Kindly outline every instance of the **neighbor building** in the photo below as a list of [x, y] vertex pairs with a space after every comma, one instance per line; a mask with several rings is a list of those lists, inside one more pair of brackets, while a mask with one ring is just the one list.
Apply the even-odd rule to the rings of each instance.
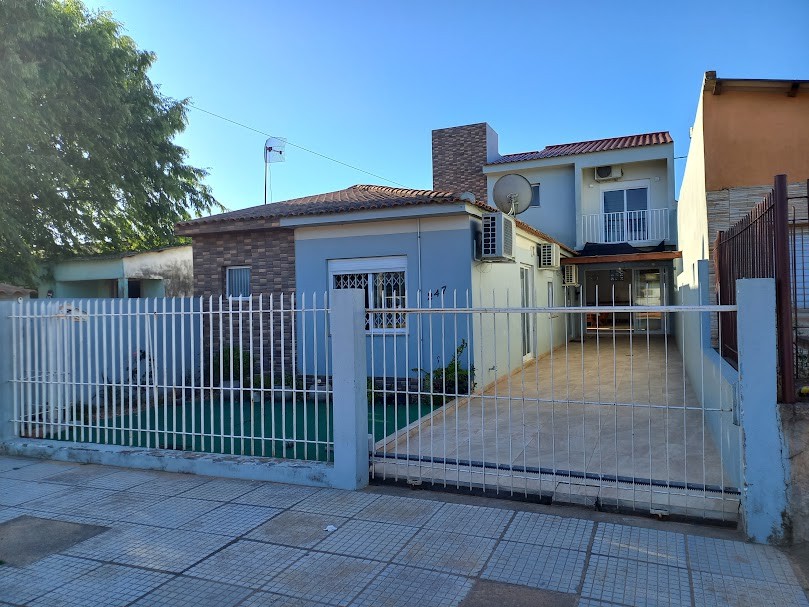
[[42, 280], [38, 289], [40, 297], [71, 298], [130, 298], [153, 297], [185, 297], [193, 295], [193, 271], [192, 248], [189, 244], [180, 246], [166, 247], [148, 251], [113, 253], [67, 259], [54, 263], [46, 269], [47, 278]]

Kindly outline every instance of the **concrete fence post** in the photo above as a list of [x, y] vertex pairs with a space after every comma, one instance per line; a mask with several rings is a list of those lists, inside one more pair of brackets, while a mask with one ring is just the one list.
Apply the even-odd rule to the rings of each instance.
[[367, 381], [365, 321], [365, 291], [358, 289], [337, 289], [330, 292], [330, 319], [332, 366], [334, 450], [334, 486], [343, 489], [359, 489], [367, 486], [369, 471]]
[[740, 279], [736, 283], [739, 389], [740, 416], [742, 429], [743, 475], [742, 512], [745, 532], [751, 540], [764, 543], [778, 543], [788, 540], [787, 495], [788, 464], [777, 402], [777, 382], [776, 307], [775, 284], [773, 279]]
[[12, 321], [10, 317], [13, 311], [14, 301], [0, 302], [0, 344], [3, 344], [4, 352], [0, 356], [0, 442], [10, 440], [14, 437], [13, 412], [14, 408], [13, 395], [14, 394], [12, 381], [13, 377], [13, 363], [17, 345], [13, 343], [12, 326]]

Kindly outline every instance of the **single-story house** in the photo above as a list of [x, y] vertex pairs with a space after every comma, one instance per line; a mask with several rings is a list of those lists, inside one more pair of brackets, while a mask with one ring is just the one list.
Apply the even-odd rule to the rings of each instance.
[[[482, 217], [496, 211], [470, 194], [409, 189], [372, 185], [356, 185], [343, 190], [239, 210], [177, 224], [177, 234], [193, 238], [195, 295], [238, 298], [262, 294], [297, 293], [299, 298], [323, 298], [330, 289], [359, 288], [367, 290], [367, 308], [439, 307], [441, 303], [477, 306], [509, 303], [513, 306], [561, 304], [563, 295], [561, 266], [539, 267], [538, 246], [557, 245], [560, 259], [573, 255], [572, 249], [518, 219], [513, 263], [487, 263], [480, 259]], [[491, 326], [461, 327], [443, 339], [437, 322], [430, 333], [429, 323], [413, 323], [396, 314], [370, 314], [368, 351], [375, 375], [406, 376], [420, 364], [426, 368], [437, 357], [444, 366], [463, 340], [470, 342], [478, 383], [489, 383], [498, 373], [488, 351], [481, 349], [475, 331], [492, 333]], [[517, 367], [525, 355], [548, 352], [550, 331], [532, 327], [537, 337], [526, 345], [538, 352], [512, 352], [508, 368]], [[298, 360], [315, 361], [314, 346], [302, 337], [303, 327], [299, 327]], [[565, 340], [564, 318], [556, 318], [555, 342]], [[381, 341], [396, 339], [398, 356], [386, 353]], [[512, 344], [521, 344], [520, 323], [513, 322]]]
[[45, 273], [48, 277], [41, 281], [38, 289], [40, 297], [71, 298], [130, 298], [153, 297], [184, 297], [193, 295], [193, 279], [192, 250], [190, 245], [180, 245], [149, 250], [114, 253], [65, 259], [51, 265]]

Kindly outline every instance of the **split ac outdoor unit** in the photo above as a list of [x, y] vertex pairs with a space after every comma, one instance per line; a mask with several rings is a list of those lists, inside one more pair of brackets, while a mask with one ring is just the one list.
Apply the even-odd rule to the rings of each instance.
[[597, 167], [594, 170], [594, 177], [596, 181], [607, 181], [621, 178], [623, 175], [622, 169], [620, 165], [606, 165]]
[[563, 284], [566, 286], [579, 286], [578, 271], [578, 267], [575, 265], [566, 265], [562, 267], [564, 272], [563, 277]]
[[482, 257], [483, 261], [514, 261], [515, 229], [515, 219], [511, 216], [498, 212], [496, 213], [484, 213], [483, 220]]
[[542, 244], [538, 245], [539, 268], [558, 268], [560, 265], [560, 248], [558, 244], [550, 243], [548, 244]]

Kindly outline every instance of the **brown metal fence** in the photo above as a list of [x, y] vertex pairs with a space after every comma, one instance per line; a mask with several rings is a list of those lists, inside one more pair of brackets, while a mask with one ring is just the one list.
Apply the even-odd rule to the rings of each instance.
[[[779, 386], [781, 402], [791, 403], [796, 401], [795, 374], [799, 359], [799, 350], [796, 346], [796, 326], [793, 322], [793, 307], [797, 301], [798, 281], [792, 280], [797, 268], [797, 239], [790, 229], [797, 227], [790, 220], [786, 174], [775, 177], [773, 190], [744, 217], [726, 231], [719, 231], [714, 246], [718, 301], [722, 304], [736, 304], [735, 283], [738, 278], [775, 278], [776, 298]], [[736, 363], [737, 357], [736, 314], [722, 314], [720, 321], [722, 355]]]

